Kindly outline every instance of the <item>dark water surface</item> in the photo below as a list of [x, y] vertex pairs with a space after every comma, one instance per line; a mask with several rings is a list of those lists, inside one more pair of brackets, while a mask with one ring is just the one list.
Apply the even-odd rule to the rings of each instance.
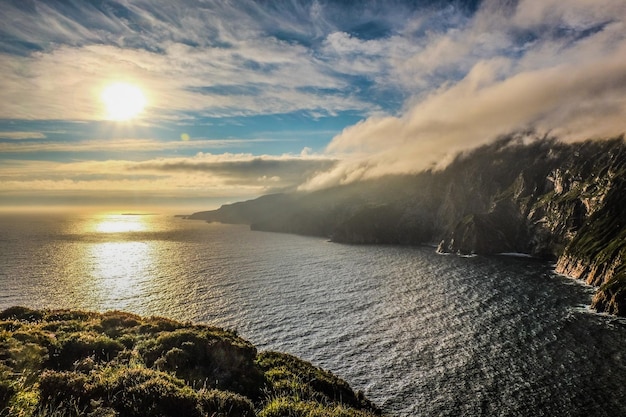
[[155, 315], [210, 323], [234, 329], [261, 348], [290, 352], [334, 372], [382, 406], [387, 413], [398, 416], [626, 416], [626, 326], [623, 321], [588, 312], [591, 290], [553, 272], [550, 264], [508, 257], [463, 257], [437, 255], [432, 248], [338, 245], [316, 238], [248, 231], [247, 227], [208, 224], [161, 216], [84, 215], [72, 217], [64, 216], [4, 215], [0, 217], [0, 309], [14, 305], [102, 310], [121, 309], [144, 315]]

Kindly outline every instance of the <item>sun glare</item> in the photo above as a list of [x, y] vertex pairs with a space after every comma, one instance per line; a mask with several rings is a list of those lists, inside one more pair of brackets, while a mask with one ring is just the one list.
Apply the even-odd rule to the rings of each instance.
[[134, 118], [142, 112], [146, 104], [146, 99], [141, 89], [135, 85], [129, 83], [117, 82], [105, 87], [101, 94], [101, 98], [106, 110], [106, 115], [108, 119], [118, 121], [126, 121]]
[[147, 227], [143, 216], [125, 215], [108, 215], [98, 220], [95, 225], [95, 231], [99, 233], [111, 233], [109, 234], [117, 233], [140, 232], [145, 231]]

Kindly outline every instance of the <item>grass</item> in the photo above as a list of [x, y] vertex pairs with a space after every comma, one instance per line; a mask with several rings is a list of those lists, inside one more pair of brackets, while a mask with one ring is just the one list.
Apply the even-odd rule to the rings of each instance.
[[0, 416], [35, 417], [45, 416], [58, 417], [88, 416], [93, 417], [166, 417], [327, 416], [351, 416], [359, 417], [380, 415], [380, 411], [360, 393], [355, 393], [346, 382], [330, 373], [292, 356], [274, 352], [258, 352], [254, 346], [233, 332], [214, 327], [178, 322], [160, 317], [143, 317], [120, 311], [102, 313], [67, 310], [35, 310], [23, 307], [13, 307], [0, 312]]

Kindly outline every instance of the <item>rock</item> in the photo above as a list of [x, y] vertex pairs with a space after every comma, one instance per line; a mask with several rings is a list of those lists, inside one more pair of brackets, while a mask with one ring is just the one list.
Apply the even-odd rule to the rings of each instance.
[[214, 221], [251, 224], [254, 229], [325, 236], [342, 243], [409, 244], [428, 244], [439, 242], [438, 251], [467, 254], [524, 253], [547, 259], [558, 259], [557, 271], [601, 287], [594, 305], [602, 311], [622, 311], [625, 260], [626, 230], [626, 145], [623, 137], [566, 144], [550, 138], [539, 138], [527, 144], [527, 132], [519, 136], [514, 134], [465, 154], [459, 155], [442, 171], [385, 177], [308, 193], [280, 194], [226, 206], [211, 212], [196, 213], [190, 217]]

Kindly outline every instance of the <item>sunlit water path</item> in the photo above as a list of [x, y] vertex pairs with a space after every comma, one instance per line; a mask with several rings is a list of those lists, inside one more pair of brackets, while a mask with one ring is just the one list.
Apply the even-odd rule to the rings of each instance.
[[16, 305], [35, 307], [127, 310], [144, 315], [156, 315], [215, 324], [234, 329], [261, 348], [287, 351], [329, 369], [397, 416], [469, 415], [536, 416], [626, 416], [626, 327], [622, 321], [587, 312], [591, 290], [553, 273], [549, 264], [504, 257], [462, 257], [437, 255], [432, 248], [338, 245], [316, 238], [248, 231], [248, 227], [208, 224], [163, 216], [97, 215], [64, 216], [4, 215], [0, 217], [0, 308]]

